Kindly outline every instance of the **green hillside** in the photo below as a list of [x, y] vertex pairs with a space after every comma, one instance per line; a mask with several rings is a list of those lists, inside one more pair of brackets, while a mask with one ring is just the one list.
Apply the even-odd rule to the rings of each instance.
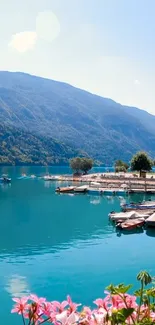
[[67, 164], [69, 158], [73, 157], [79, 153], [67, 146], [51, 138], [35, 136], [35, 135], [30, 133], [23, 130], [18, 129], [11, 126], [5, 125], [0, 124], [0, 165], [54, 165], [52, 164], [62, 165]]
[[[139, 150], [146, 150], [151, 156], [155, 157], [155, 132], [153, 125], [154, 117], [145, 112], [148, 118], [145, 119], [143, 111], [128, 107], [123, 106], [111, 100], [97, 96], [71, 86], [67, 84], [22, 73], [0, 72], [0, 124], [5, 123], [5, 127], [13, 127], [14, 132], [18, 132], [19, 129], [27, 132], [29, 140], [29, 145], [35, 146], [35, 140], [37, 149], [40, 153], [38, 161], [49, 163], [45, 158], [44, 151], [38, 143], [45, 143], [47, 138], [57, 139], [58, 143], [62, 142], [73, 152], [83, 150], [90, 156], [102, 162], [107, 165], [111, 164], [118, 158], [129, 161], [132, 154]], [[31, 156], [31, 146], [27, 154]], [[67, 158], [64, 149], [62, 156]], [[10, 150], [8, 145], [6, 144], [7, 149]], [[22, 144], [19, 149], [22, 150]], [[7, 131], [3, 130], [1, 133]]]

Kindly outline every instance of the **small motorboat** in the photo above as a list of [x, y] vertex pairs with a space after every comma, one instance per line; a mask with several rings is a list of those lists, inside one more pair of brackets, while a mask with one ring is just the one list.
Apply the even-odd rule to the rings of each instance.
[[33, 179], [37, 178], [36, 177], [36, 175], [32, 174], [30, 177]]
[[66, 187], [60, 187], [62, 188], [58, 187], [57, 187], [55, 191], [58, 193], [72, 193], [74, 191], [74, 187], [70, 186]]
[[5, 183], [6, 184], [11, 183], [11, 178], [9, 178], [5, 175], [3, 175], [0, 179], [0, 183]]
[[47, 175], [42, 178], [46, 181], [54, 181], [58, 179], [56, 176], [48, 175]]
[[76, 193], [86, 193], [88, 189], [88, 186], [87, 185], [84, 185], [76, 187], [74, 189], [75, 194]]
[[123, 211], [138, 210], [153, 209], [155, 209], [155, 201], [146, 201], [148, 202], [136, 203], [132, 203], [132, 202], [128, 204], [125, 204], [121, 205]]
[[124, 212], [115, 212], [113, 211], [109, 213], [109, 218], [113, 221], [117, 222], [121, 220], [123, 221], [131, 219], [133, 220], [134, 219], [142, 219], [140, 218], [147, 219], [153, 212], [153, 210], [149, 210], [150, 209], [146, 210], [135, 210]]
[[145, 222], [145, 219], [143, 218], [138, 218], [140, 219], [127, 220], [123, 222], [118, 222], [116, 225], [116, 227], [124, 230], [131, 230], [137, 228], [139, 228], [143, 226]]
[[155, 227], [155, 213], [152, 214], [152, 215], [147, 218], [146, 222], [146, 226], [151, 227]]
[[25, 175], [27, 174], [23, 174], [19, 177], [18, 178], [19, 180], [26, 179], [30, 179], [30, 176]]

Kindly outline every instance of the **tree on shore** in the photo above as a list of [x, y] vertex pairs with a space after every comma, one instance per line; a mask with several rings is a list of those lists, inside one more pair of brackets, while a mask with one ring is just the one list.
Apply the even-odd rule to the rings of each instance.
[[126, 172], [129, 167], [129, 165], [125, 162], [124, 162], [121, 160], [117, 160], [115, 163], [115, 172]]
[[75, 158], [70, 159], [70, 166], [74, 173], [79, 174], [82, 172], [85, 174], [87, 174], [87, 173], [93, 166], [93, 160], [89, 158], [83, 157], [84, 158], [77, 157]]
[[139, 152], [137, 153], [132, 157], [131, 164], [131, 170], [135, 171], [139, 171], [140, 173], [140, 177], [141, 175], [142, 170], [149, 171], [152, 169], [153, 164], [152, 160], [148, 157], [147, 153], [143, 152]]

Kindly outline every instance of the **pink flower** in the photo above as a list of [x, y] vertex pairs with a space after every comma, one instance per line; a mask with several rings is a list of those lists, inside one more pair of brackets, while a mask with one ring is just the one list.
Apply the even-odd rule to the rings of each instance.
[[79, 316], [74, 312], [73, 312], [68, 316], [67, 310], [65, 311], [61, 312], [63, 313], [57, 315], [56, 317], [56, 321], [59, 323], [61, 323], [61, 325], [72, 325], [79, 321]]
[[31, 294], [29, 297], [29, 298], [32, 302], [29, 309], [29, 315], [30, 313], [32, 320], [33, 318], [33, 322], [34, 320], [36, 325], [39, 319], [40, 322], [43, 319], [41, 318], [44, 314], [44, 310], [46, 301], [46, 299], [41, 297], [40, 299], [37, 295]]
[[53, 311], [53, 308], [52, 303], [45, 301], [43, 304], [43, 306], [41, 308], [42, 313], [46, 316], [49, 317], [53, 317], [55, 315]]
[[109, 296], [108, 296], [104, 299], [99, 298], [94, 301], [94, 304], [96, 304], [98, 308], [105, 308], [103, 309], [107, 310], [109, 301]]
[[26, 310], [29, 306], [27, 303], [27, 302], [29, 298], [30, 297], [25, 297], [27, 296], [20, 298], [13, 298], [12, 300], [17, 303], [15, 304], [13, 310], [12, 308], [11, 313], [13, 313], [24, 314]]
[[88, 323], [90, 324], [91, 319], [92, 315], [92, 312], [90, 308], [85, 306], [81, 312], [79, 316], [80, 316], [80, 320], [79, 323], [85, 323], [83, 324]]
[[87, 315], [85, 316], [91, 317], [92, 313], [92, 311], [89, 307], [85, 306], [83, 309], [83, 313]]
[[155, 321], [155, 312], [151, 312], [150, 315], [151, 319]]
[[94, 319], [96, 324], [101, 325], [105, 323], [103, 323], [107, 315], [107, 311], [106, 310], [102, 308], [102, 310], [98, 311], [93, 314]]
[[42, 306], [42, 304], [46, 302], [46, 299], [41, 297], [42, 298], [38, 298], [38, 296], [34, 294], [31, 294], [29, 297], [29, 299], [36, 303], [37, 305]]
[[136, 300], [136, 296], [128, 295], [130, 294], [125, 294], [125, 298], [128, 308], [137, 308], [138, 304], [137, 306]]
[[68, 301], [64, 301], [61, 303], [57, 301], [55, 301], [51, 302], [51, 303], [53, 307], [53, 309], [55, 312], [62, 313], [67, 305], [68, 305]]
[[68, 294], [67, 299], [67, 304], [69, 305], [70, 309], [70, 311], [71, 313], [77, 310], [77, 307], [81, 305], [82, 304], [73, 303], [70, 296]]

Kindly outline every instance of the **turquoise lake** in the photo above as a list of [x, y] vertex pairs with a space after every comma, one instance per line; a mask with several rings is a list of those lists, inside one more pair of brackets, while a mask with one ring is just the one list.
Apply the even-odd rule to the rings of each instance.
[[[69, 293], [75, 302], [81, 302], [86, 305], [91, 305], [95, 298], [103, 296], [105, 287], [112, 282], [116, 284], [122, 282], [136, 284], [136, 275], [140, 270], [145, 269], [155, 275], [154, 251], [155, 231], [151, 230], [142, 232], [123, 234], [118, 233], [108, 219], [108, 213], [113, 210], [120, 211], [120, 197], [104, 197], [84, 195], [55, 195], [55, 189], [58, 183], [52, 182], [46, 182], [40, 179], [21, 180], [17, 178], [24, 172], [28, 174], [45, 175], [48, 171], [53, 174], [68, 173], [68, 168], [53, 167], [49, 168], [45, 167], [4, 167], [0, 169], [0, 174], [7, 173], [12, 179], [12, 185], [0, 186], [0, 302], [1, 325], [22, 325], [20, 317], [10, 314], [13, 296], [19, 296], [32, 292], [52, 300], [63, 300]], [[127, 201], [136, 201], [143, 200], [143, 196], [126, 197]]]

